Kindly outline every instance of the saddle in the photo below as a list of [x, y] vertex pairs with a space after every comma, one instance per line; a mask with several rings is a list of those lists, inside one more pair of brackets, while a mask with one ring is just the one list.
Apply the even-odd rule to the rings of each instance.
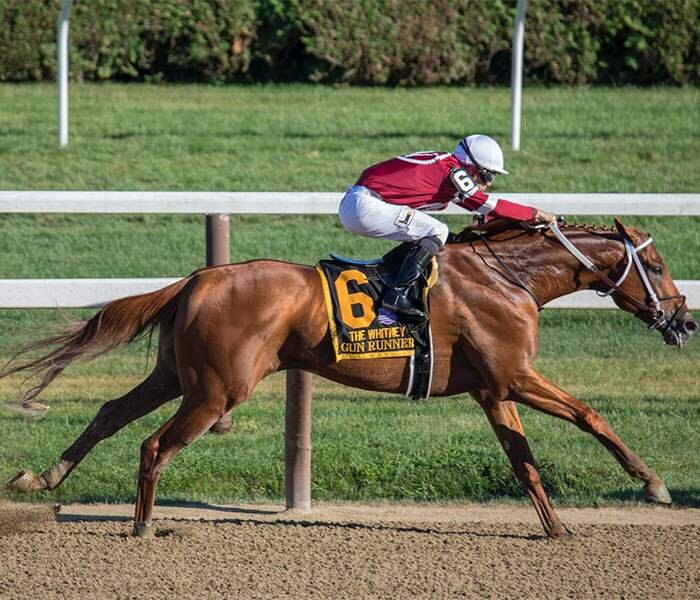
[[[417, 322], [402, 321], [397, 314], [382, 308], [382, 299], [387, 288], [393, 286], [394, 276], [410, 248], [410, 244], [402, 244], [380, 258], [371, 260], [359, 260], [331, 254], [331, 260], [321, 260], [317, 267], [322, 281], [331, 334], [336, 360], [405, 357], [411, 357], [409, 382], [406, 395], [415, 399], [428, 397], [432, 372], [432, 360], [430, 328], [428, 320]], [[424, 271], [418, 296], [427, 315], [429, 289], [437, 279], [437, 263], [434, 259]]]
[[[382, 257], [368, 260], [361, 260], [350, 258], [334, 253], [329, 254], [334, 263], [351, 268], [356, 267], [372, 269], [376, 269], [376, 274], [384, 288], [391, 288], [395, 283], [395, 276], [412, 246], [409, 242], [405, 242], [394, 248]], [[420, 278], [415, 299], [420, 307], [425, 309], [425, 313], [428, 314], [427, 303], [423, 301], [425, 293], [434, 282], [427, 285], [433, 272], [437, 267], [432, 260], [424, 269]]]

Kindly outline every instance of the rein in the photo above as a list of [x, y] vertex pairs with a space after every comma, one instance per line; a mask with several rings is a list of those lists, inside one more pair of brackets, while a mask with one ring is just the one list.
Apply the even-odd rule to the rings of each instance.
[[[598, 294], [602, 296], [608, 296], [615, 292], [638, 309], [638, 313], [648, 311], [653, 321], [648, 327], [649, 332], [659, 328], [665, 333], [673, 323], [678, 313], [685, 302], [685, 297], [681, 295], [659, 298], [650, 281], [646, 270], [639, 259], [638, 253], [653, 242], [653, 238], [650, 237], [638, 246], [635, 247], [631, 240], [625, 234], [622, 240], [625, 246], [626, 258], [626, 266], [622, 275], [615, 283], [603, 273], [595, 264], [576, 248], [572, 242], [567, 238], [556, 224], [552, 223], [549, 228], [560, 243], [600, 281], [610, 287], [607, 292]], [[620, 287], [631, 271], [633, 263], [641, 280], [651, 304], [641, 302], [626, 291]], [[661, 301], [682, 297], [682, 301], [669, 320], [664, 311], [661, 306]]]
[[539, 311], [543, 308], [543, 306], [535, 294], [509, 266], [495, 253], [488, 241], [486, 236], [484, 236], [479, 238], [484, 244], [490, 253], [496, 260], [498, 263], [510, 277], [506, 277], [506, 279], [529, 294], [534, 301]]

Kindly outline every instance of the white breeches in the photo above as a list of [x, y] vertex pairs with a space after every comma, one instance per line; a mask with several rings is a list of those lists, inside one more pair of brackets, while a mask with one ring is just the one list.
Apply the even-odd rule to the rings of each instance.
[[449, 233], [447, 225], [421, 211], [400, 205], [395, 205], [384, 202], [378, 194], [363, 186], [353, 186], [348, 189], [340, 204], [339, 213], [339, 218], [342, 225], [351, 232], [368, 237], [384, 238], [396, 241], [414, 241], [431, 236], [437, 236], [444, 246]]

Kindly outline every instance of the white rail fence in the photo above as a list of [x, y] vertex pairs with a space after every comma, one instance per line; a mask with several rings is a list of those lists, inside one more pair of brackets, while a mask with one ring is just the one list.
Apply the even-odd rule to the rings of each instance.
[[[100, 308], [115, 299], [154, 291], [175, 282], [179, 278], [125, 278], [119, 279], [12, 279], [0, 280], [0, 308]], [[549, 308], [582, 309], [603, 309], [616, 308], [609, 298], [600, 298], [593, 292], [584, 291], [553, 301], [545, 306]], [[691, 309], [700, 309], [700, 281], [688, 280], [677, 280], [676, 283], [682, 293], [688, 297], [688, 304]]]
[[[257, 214], [336, 214], [342, 193], [229, 192], [140, 192], [2, 191], [0, 195], [0, 213], [144, 213]], [[152, 291], [173, 282], [176, 278], [139, 278], [131, 279], [0, 279], [0, 308], [77, 308], [100, 307], [117, 298]], [[683, 216], [700, 215], [700, 194], [502, 194], [504, 198], [534, 205], [557, 214], [596, 215], [650, 215]], [[552, 302], [547, 306], [554, 308], [614, 308], [609, 298], [601, 299], [592, 292], [580, 292]], [[682, 280], [677, 282], [682, 293], [687, 294], [690, 309], [700, 309], [700, 280]], [[467, 215], [462, 209], [452, 206], [442, 213]]]
[[[104, 191], [0, 191], [0, 213], [169, 213], [212, 214], [226, 213], [237, 214], [335, 214], [343, 193], [291, 192], [174, 192], [148, 191], [126, 192]], [[575, 193], [567, 194], [533, 193], [529, 194], [498, 194], [502, 198], [532, 205], [556, 214], [597, 215], [619, 215], [699, 216], [700, 212], [700, 194], [604, 193]], [[452, 204], [443, 214], [467, 214], [464, 210]]]
[[[201, 213], [209, 215], [207, 232], [218, 237], [218, 242], [209, 249], [214, 264], [220, 262], [215, 256], [228, 256], [228, 231], [227, 227], [229, 213], [266, 214], [335, 214], [341, 197], [340, 193], [246, 193], [140, 192], [0, 192], [0, 213]], [[114, 299], [155, 290], [176, 280], [169, 278], [140, 279], [14, 279], [0, 280], [0, 308], [99, 307]], [[309, 373], [294, 370], [287, 373], [285, 427], [285, 488], [286, 506], [307, 512], [311, 510], [311, 424], [312, 378]], [[679, 215], [700, 215], [700, 195], [680, 195], [657, 196], [646, 194], [532, 194], [523, 199], [518, 195], [508, 195], [508, 199], [535, 204], [556, 214]], [[608, 308], [609, 299], [603, 300], [588, 292], [580, 292], [559, 300], [551, 305], [561, 308]], [[700, 281], [680, 281], [679, 288], [688, 296], [691, 308], [700, 308]], [[230, 413], [220, 420], [220, 424], [230, 426]], [[446, 212], [465, 214], [460, 208], [452, 207]]]

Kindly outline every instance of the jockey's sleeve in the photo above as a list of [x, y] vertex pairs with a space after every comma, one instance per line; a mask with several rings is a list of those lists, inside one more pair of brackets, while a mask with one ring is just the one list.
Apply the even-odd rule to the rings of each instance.
[[528, 221], [534, 218], [536, 212], [535, 208], [498, 198], [491, 194], [487, 194], [477, 189], [468, 194], [465, 194], [460, 198], [453, 199], [459, 206], [483, 216], [489, 215], [490, 218], [497, 217], [507, 218], [520, 221]]

